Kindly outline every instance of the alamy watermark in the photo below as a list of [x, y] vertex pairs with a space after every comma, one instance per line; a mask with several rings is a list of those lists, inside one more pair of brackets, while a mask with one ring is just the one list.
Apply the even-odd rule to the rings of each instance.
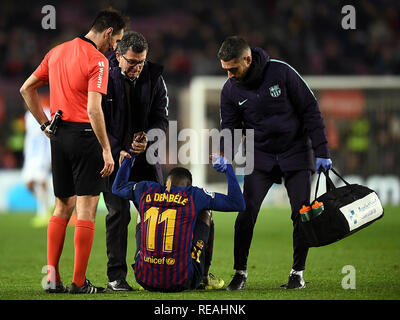
[[42, 18], [41, 22], [41, 25], [43, 29], [56, 29], [56, 10], [54, 6], [52, 5], [46, 5], [42, 7], [41, 13], [46, 15]]
[[49, 265], [45, 265], [44, 267], [43, 265], [41, 272], [42, 274], [46, 274], [46, 276], [42, 278], [41, 284], [43, 289], [55, 289], [56, 285], [56, 271], [54, 266]]
[[341, 25], [343, 29], [347, 30], [352, 29], [352, 30], [356, 29], [356, 10], [354, 6], [350, 5], [346, 5], [342, 7], [341, 12], [343, 14], [345, 14], [341, 21]]
[[356, 270], [354, 266], [350, 265], [344, 265], [342, 269], [342, 274], [346, 274], [343, 278], [341, 284], [342, 288], [346, 290], [351, 289], [356, 289]]
[[[341, 21], [342, 28], [346, 30], [351, 29], [356, 29], [356, 11], [354, 5], [346, 5], [342, 7], [341, 12], [344, 16]], [[43, 29], [56, 29], [56, 8], [52, 5], [46, 5], [42, 7], [41, 13], [46, 15], [42, 19], [41, 24]]]
[[[210, 154], [220, 154], [222, 151], [224, 156], [230, 163], [234, 163], [239, 167], [235, 170], [237, 174], [249, 174], [253, 172], [254, 166], [254, 129], [248, 129], [245, 130], [239, 129], [230, 130], [224, 129], [220, 131], [216, 128], [210, 129], [203, 129], [199, 131], [189, 128], [181, 129], [178, 133], [178, 128], [177, 121], [169, 121], [168, 138], [165, 132], [160, 129], [152, 129], [147, 132], [148, 146], [146, 153], [146, 159], [149, 164], [164, 164], [199, 165], [210, 163]], [[179, 141], [181, 143], [178, 148]]]

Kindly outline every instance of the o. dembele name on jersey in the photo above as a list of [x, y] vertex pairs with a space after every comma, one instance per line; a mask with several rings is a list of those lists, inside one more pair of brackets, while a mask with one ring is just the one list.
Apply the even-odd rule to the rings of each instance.
[[163, 201], [176, 203], [183, 206], [187, 205], [188, 200], [189, 199], [178, 194], [160, 193], [154, 193], [153, 195], [149, 194], [146, 195], [145, 201], [148, 202], [165, 202]]

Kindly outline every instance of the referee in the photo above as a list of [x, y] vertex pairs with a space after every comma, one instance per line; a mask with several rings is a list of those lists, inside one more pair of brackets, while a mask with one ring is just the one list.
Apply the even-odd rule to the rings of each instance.
[[[100, 192], [105, 191], [105, 178], [113, 172], [114, 164], [108, 139], [101, 104], [102, 95], [106, 95], [108, 79], [108, 61], [103, 54], [109, 50], [115, 50], [117, 41], [121, 39], [126, 25], [124, 17], [115, 10], [100, 11], [95, 19], [90, 30], [86, 35], [61, 44], [49, 51], [33, 74], [25, 81], [20, 91], [29, 109], [51, 141], [52, 174], [56, 205], [47, 230], [47, 250], [48, 280], [45, 291], [52, 293], [104, 293], [104, 288], [94, 286], [85, 277], [94, 234], [96, 211]], [[77, 216], [74, 237], [74, 246], [75, 250], [73, 280], [70, 288], [66, 287], [61, 280], [59, 269], [59, 260], [63, 249], [66, 227], [75, 207]], [[53, 118], [57, 110], [62, 110], [62, 120], [55, 134], [49, 134], [49, 121], [44, 112], [38, 98], [37, 89], [46, 83], [50, 86], [50, 111]]]

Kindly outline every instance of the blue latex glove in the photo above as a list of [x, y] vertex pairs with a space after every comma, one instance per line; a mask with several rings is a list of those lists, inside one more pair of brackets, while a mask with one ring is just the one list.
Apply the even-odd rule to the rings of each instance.
[[320, 173], [320, 169], [321, 167], [326, 171], [332, 168], [332, 163], [331, 159], [323, 158], [318, 158], [317, 156], [316, 161], [316, 167], [317, 173]]
[[228, 162], [226, 158], [213, 154], [212, 157], [212, 165], [215, 170], [222, 173], [226, 172]]

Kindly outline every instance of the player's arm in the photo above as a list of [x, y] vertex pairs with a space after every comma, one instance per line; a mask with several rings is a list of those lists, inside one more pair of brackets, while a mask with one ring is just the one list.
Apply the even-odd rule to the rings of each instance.
[[88, 91], [88, 99], [87, 110], [89, 118], [91, 125], [102, 148], [103, 152], [104, 166], [100, 173], [102, 177], [107, 177], [113, 172], [114, 168], [114, 161], [111, 153], [111, 149], [106, 130], [105, 122], [101, 104], [102, 96], [100, 92]]
[[332, 166], [332, 162], [330, 158], [330, 154], [327, 137], [325, 130], [325, 124], [324, 126], [322, 115], [319, 109], [317, 101], [313, 93], [304, 80], [292, 67], [288, 66], [287, 69], [287, 83], [288, 95], [293, 104], [296, 108], [298, 113], [302, 119], [305, 128], [309, 137], [310, 137], [316, 160], [316, 171], [319, 172], [321, 166], [325, 170], [329, 170]]
[[295, 107], [303, 122], [308, 135], [310, 137], [314, 151], [316, 157], [326, 158], [330, 158], [327, 136], [325, 131], [325, 127], [321, 113], [319, 109], [318, 103], [313, 93], [303, 78], [291, 67], [287, 65], [286, 74], [286, 84], [288, 96], [292, 103]]
[[112, 150], [121, 150], [123, 149], [122, 144], [121, 144], [119, 139], [115, 136], [114, 129], [114, 125], [115, 125], [112, 120], [113, 119], [112, 114], [115, 110], [113, 110], [114, 105], [112, 101], [114, 100], [114, 90], [110, 84], [112, 83], [110, 80], [108, 84], [107, 95], [102, 97], [102, 108], [108, 137]]
[[168, 116], [169, 100], [167, 87], [165, 82], [162, 76], [160, 76], [156, 84], [154, 89], [155, 95], [151, 107], [149, 115], [149, 124], [145, 131], [147, 132], [152, 129], [161, 129], [165, 134], [168, 127]]
[[[40, 64], [30, 77], [27, 79], [20, 89], [20, 92], [24, 99], [27, 107], [38, 122], [41, 125], [48, 123], [49, 120], [45, 114], [39, 100], [37, 89], [49, 81], [49, 68], [48, 63], [52, 50], [46, 54], [46, 55]], [[48, 131], [47, 133], [48, 125], [45, 132], [48, 137], [50, 137]]]
[[233, 159], [238, 149], [239, 143], [236, 145], [234, 145], [234, 129], [243, 129], [242, 120], [242, 113], [232, 100], [230, 97], [230, 88], [226, 83], [223, 88], [221, 92], [220, 103], [220, 122], [221, 130], [225, 129], [230, 131], [232, 139], [230, 146], [229, 141], [225, 141], [224, 136], [221, 136], [220, 143], [220, 151], [225, 157], [229, 159]]
[[116, 177], [112, 186], [112, 193], [122, 198], [129, 200], [134, 200], [133, 186], [137, 183], [133, 181], [129, 181], [130, 172], [135, 158], [135, 154], [131, 154], [130, 157], [126, 157], [122, 162], [118, 171], [117, 172]]
[[144, 131], [135, 133], [133, 142], [131, 148], [132, 146], [133, 153], [138, 154], [145, 152], [147, 148], [155, 142], [154, 140], [148, 142], [147, 138], [147, 134], [150, 130], [155, 129], [162, 130], [165, 134], [168, 127], [168, 109], [169, 101], [167, 89], [165, 82], [162, 76], [160, 76], [155, 86], [154, 91], [154, 98], [150, 108], [150, 111], [148, 115], [148, 125]]
[[109, 65], [107, 59], [99, 53], [98, 55], [93, 55], [89, 58], [88, 75], [88, 94], [87, 111], [90, 122], [94, 132], [103, 150], [102, 154], [104, 162], [104, 166], [100, 173], [102, 177], [107, 177], [114, 171], [114, 161], [112, 156], [110, 144], [108, 139], [102, 106], [102, 95], [107, 95], [108, 77], [109, 77], [108, 70]]
[[227, 163], [227, 160], [223, 157], [213, 155], [213, 166], [215, 170], [225, 173], [228, 185], [228, 194], [226, 195], [219, 193], [215, 193], [213, 197], [205, 196], [202, 200], [205, 206], [205, 209], [209, 209], [219, 211], [229, 212], [234, 211], [244, 211], [246, 207], [243, 195], [231, 164]]
[[[35, 118], [40, 125], [44, 124], [49, 121], [49, 120], [44, 112], [39, 100], [38, 93], [37, 89], [46, 83], [33, 74], [24, 82], [24, 83], [20, 89], [20, 92], [29, 110]], [[49, 136], [46, 129], [45, 133]]]
[[228, 185], [228, 193], [227, 195], [216, 193], [212, 203], [213, 204], [211, 209], [218, 211], [244, 211], [246, 207], [243, 195], [231, 164], [227, 164], [226, 172], [225, 172]]

